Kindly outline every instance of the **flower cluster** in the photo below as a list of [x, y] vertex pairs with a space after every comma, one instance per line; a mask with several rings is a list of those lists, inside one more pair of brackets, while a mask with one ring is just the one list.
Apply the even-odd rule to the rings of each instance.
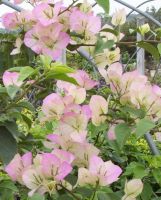
[[[107, 116], [102, 116], [102, 114], [107, 114], [108, 108], [108, 102], [103, 97], [96, 95], [92, 96], [88, 105], [80, 105], [86, 100], [86, 90], [90, 90], [98, 84], [97, 82], [92, 80], [87, 73], [79, 69], [78, 71], [69, 75], [77, 80], [77, 85], [76, 85], [62, 81], [57, 81], [57, 92], [49, 95], [44, 99], [42, 106], [42, 111], [43, 115], [41, 119], [42, 122], [56, 120], [58, 124], [54, 133], [47, 136], [47, 139], [44, 143], [45, 147], [51, 149], [51, 153], [45, 153], [37, 154], [35, 158], [32, 159], [31, 153], [27, 153], [21, 157], [18, 153], [10, 163], [4, 168], [13, 181], [16, 181], [30, 189], [29, 196], [32, 196], [35, 192], [43, 195], [46, 193], [52, 194], [63, 187], [68, 187], [71, 191], [72, 187], [65, 179], [66, 177], [71, 172], [74, 166], [78, 166], [78, 179], [76, 185], [73, 187], [89, 185], [96, 186], [96, 185], [105, 186], [117, 181], [122, 171], [120, 167], [109, 161], [104, 162], [99, 156], [99, 149], [95, 147], [92, 143], [89, 143], [87, 135], [87, 128], [88, 122], [92, 119], [93, 124], [98, 125], [104, 122]], [[15, 76], [15, 73], [10, 75]]]
[[137, 109], [144, 109], [146, 113], [146, 115], [155, 120], [159, 119], [161, 116], [160, 108], [161, 102], [161, 89], [160, 87], [155, 85], [151, 85], [146, 76], [144, 75], [139, 74], [138, 70], [123, 73], [123, 69], [121, 64], [119, 63], [115, 63], [111, 65], [110, 65], [107, 70], [104, 68], [99, 69], [100, 72], [105, 79], [107, 83], [108, 84], [109, 84], [112, 91], [114, 95], [115, 95], [120, 99], [120, 103], [123, 105], [128, 105], [133, 107]]
[[[64, 6], [62, 1], [54, 3], [50, 1], [46, 1], [42, 2], [36, 2], [32, 11], [28, 10], [24, 10], [19, 13], [18, 12], [8, 13], [2, 16], [2, 21], [5, 28], [11, 30], [22, 30], [22, 34], [21, 37], [25, 45], [30, 48], [36, 53], [50, 56], [53, 60], [57, 60], [62, 54], [62, 50], [66, 48], [68, 44], [86, 43], [90, 43], [96, 35], [100, 31], [101, 27], [101, 21], [99, 17], [95, 16], [89, 5], [84, 3], [80, 6], [74, 6], [70, 8]], [[18, 51], [13, 53], [16, 54], [20, 52]], [[22, 3], [17, 1], [14, 3]]]
[[71, 154], [62, 150], [55, 150], [51, 153], [45, 153], [39, 154], [33, 159], [32, 160], [32, 155], [30, 152], [23, 155], [22, 157], [18, 154], [16, 154], [13, 160], [9, 163], [5, 169], [6, 171], [13, 181], [17, 181], [21, 184], [24, 185], [31, 190], [28, 195], [32, 196], [35, 192], [43, 195], [43, 194], [47, 192], [50, 194], [54, 191], [56, 190], [56, 185], [62, 184], [65, 177], [72, 171], [72, 167], [71, 164], [75, 157]]

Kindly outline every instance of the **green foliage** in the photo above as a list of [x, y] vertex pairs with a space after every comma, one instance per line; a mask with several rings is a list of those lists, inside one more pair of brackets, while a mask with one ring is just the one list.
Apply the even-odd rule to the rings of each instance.
[[157, 45], [158, 50], [161, 56], [161, 43]]
[[98, 53], [96, 54], [101, 53], [102, 53], [104, 49], [108, 49], [106, 48], [111, 49], [114, 45], [114, 41], [113, 40], [109, 40], [106, 42], [104, 42], [102, 38], [99, 38], [97, 41], [95, 48], [95, 53]]
[[150, 171], [146, 168], [145, 167], [143, 164], [136, 162], [131, 162], [126, 168], [126, 170], [124, 174], [126, 176], [132, 175], [134, 179], [135, 178], [139, 178], [141, 179], [147, 176], [148, 176], [149, 172]]
[[145, 119], [141, 119], [136, 125], [136, 131], [135, 132], [138, 138], [143, 136], [144, 134], [148, 132], [155, 127], [155, 123], [148, 119], [144, 118]]
[[0, 199], [3, 200], [15, 200], [15, 195], [18, 191], [18, 189], [12, 181], [7, 180], [4, 180], [0, 181]]
[[20, 74], [18, 79], [19, 81], [23, 81], [32, 75], [35, 71], [32, 67], [28, 66], [24, 67], [22, 67], [20, 71]]
[[155, 60], [156, 59], [159, 63], [160, 57], [160, 55], [157, 48], [151, 44], [150, 43], [141, 41], [142, 42], [138, 42], [137, 45], [138, 47], [143, 48], [153, 56]]
[[37, 194], [33, 195], [32, 197], [28, 197], [28, 199], [26, 200], [45, 200], [45, 197], [41, 195]]
[[107, 14], [109, 13], [110, 5], [110, 1], [108, 0], [96, 0], [98, 4], [99, 5], [104, 9]]
[[129, 124], [121, 123], [123, 124], [118, 124], [115, 128], [115, 132], [117, 140], [117, 142], [120, 147], [121, 148], [122, 148], [130, 135], [131, 131], [128, 125]]
[[12, 134], [13, 134], [13, 130], [12, 133], [8, 130], [7, 129], [6, 127], [2, 126], [0, 126], [0, 160], [4, 162], [6, 164], [8, 164], [13, 157], [17, 152], [17, 144], [15, 139]]

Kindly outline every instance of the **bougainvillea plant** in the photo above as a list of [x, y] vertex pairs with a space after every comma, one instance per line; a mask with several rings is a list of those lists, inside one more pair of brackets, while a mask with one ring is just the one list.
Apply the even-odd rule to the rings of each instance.
[[[134, 155], [132, 142], [138, 142], [148, 130], [159, 139], [160, 134], [161, 102], [161, 87], [151, 84], [147, 77], [140, 74], [137, 70], [126, 72], [121, 63], [121, 55], [118, 43], [125, 36], [120, 31], [120, 26], [126, 22], [126, 13], [124, 9], [118, 10], [114, 13], [110, 24], [103, 25], [100, 17], [95, 14], [92, 6], [86, 0], [82, 3], [74, 0], [71, 5], [65, 6], [64, 1], [28, 1], [34, 8], [30, 10], [24, 10], [20, 12], [6, 13], [2, 18], [3, 25], [7, 30], [17, 30], [17, 38], [11, 55], [20, 54], [22, 45], [32, 50], [34, 54], [33, 66], [13, 67], [3, 73], [0, 89], [0, 109], [1, 113], [0, 120], [1, 139], [0, 156], [2, 163], [3, 178], [0, 183], [0, 188], [5, 188], [0, 194], [4, 200], [8, 199], [53, 200], [118, 200], [155, 199], [159, 199], [155, 193], [161, 181], [159, 177], [159, 158], [154, 160], [147, 149], [144, 158], [138, 148]], [[98, 80], [93, 79], [85, 70], [76, 70], [58, 62], [64, 50], [77, 53], [80, 48], [88, 52], [93, 61]], [[98, 0], [98, 5], [102, 6], [107, 13], [109, 9], [109, 2]], [[142, 35], [151, 30], [147, 24], [137, 29]], [[24, 2], [15, 0], [15, 5]], [[158, 51], [153, 57], [160, 57]], [[153, 181], [154, 188], [149, 184]]]

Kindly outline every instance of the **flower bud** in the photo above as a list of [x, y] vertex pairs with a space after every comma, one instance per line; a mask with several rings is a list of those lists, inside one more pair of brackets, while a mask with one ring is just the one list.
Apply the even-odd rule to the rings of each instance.
[[139, 32], [140, 30], [141, 35], [144, 35], [150, 31], [150, 27], [148, 23], [145, 24], [139, 27]]
[[120, 9], [118, 10], [113, 14], [112, 21], [111, 21], [114, 26], [123, 25], [126, 21], [126, 13], [125, 9]]
[[128, 181], [130, 182], [126, 182], [124, 191], [125, 193], [125, 194], [122, 198], [122, 200], [135, 200], [136, 197], [142, 192], [143, 188], [143, 184], [141, 180], [139, 179], [134, 179], [132, 180]]

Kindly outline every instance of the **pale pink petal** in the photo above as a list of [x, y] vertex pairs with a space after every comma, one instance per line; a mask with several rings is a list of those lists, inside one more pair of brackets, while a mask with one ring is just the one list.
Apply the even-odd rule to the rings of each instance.
[[22, 162], [24, 167], [29, 167], [32, 163], [32, 153], [30, 152], [27, 153], [22, 156]]

